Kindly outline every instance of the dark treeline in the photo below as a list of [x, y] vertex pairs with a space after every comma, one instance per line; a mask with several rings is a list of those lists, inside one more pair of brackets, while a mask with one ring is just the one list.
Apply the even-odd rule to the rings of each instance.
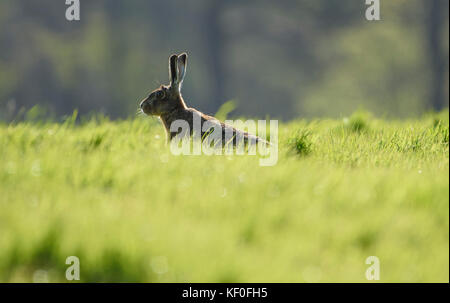
[[361, 108], [383, 115], [405, 117], [448, 107], [449, 93], [449, 35], [448, 0], [381, 0], [381, 21], [365, 20], [366, 0], [241, 1], [197, 0], [192, 1], [96, 0], [81, 0], [81, 20], [69, 22], [65, 18], [66, 0], [1, 0], [0, 5], [0, 120], [9, 120], [37, 105], [49, 116], [68, 115], [76, 108], [82, 114], [100, 112], [113, 117], [126, 117], [135, 114], [139, 101], [160, 84], [168, 83], [167, 59], [171, 53], [188, 52], [189, 57], [187, 74], [182, 93], [189, 105], [212, 114], [226, 101], [235, 100], [237, 105], [234, 116], [287, 118], [319, 116], [342, 116]]

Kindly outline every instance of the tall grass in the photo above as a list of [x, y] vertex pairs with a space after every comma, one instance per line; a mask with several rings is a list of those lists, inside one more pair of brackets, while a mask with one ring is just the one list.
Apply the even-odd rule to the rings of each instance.
[[278, 164], [272, 167], [260, 167], [256, 156], [172, 156], [166, 143], [163, 128], [157, 120], [143, 117], [131, 120], [113, 122], [106, 119], [92, 119], [76, 125], [76, 115], [68, 118], [65, 123], [39, 123], [31, 121], [0, 126], [0, 282], [36, 281], [65, 282], [66, 257], [77, 256], [80, 260], [82, 282], [119, 281], [160, 282], [308, 282], [365, 281], [366, 257], [377, 256], [380, 260], [382, 282], [449, 281], [449, 130], [448, 111], [414, 120], [388, 121], [360, 115], [341, 120], [301, 120], [280, 124]]

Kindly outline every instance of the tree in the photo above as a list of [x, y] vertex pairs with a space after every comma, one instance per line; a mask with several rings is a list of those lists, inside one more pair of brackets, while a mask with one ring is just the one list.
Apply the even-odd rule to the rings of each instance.
[[448, 63], [447, 58], [444, 52], [443, 47], [441, 42], [443, 37], [443, 31], [445, 24], [445, 20], [448, 19], [448, 0], [432, 0], [427, 2], [427, 8], [428, 8], [426, 24], [426, 32], [428, 43], [429, 58], [431, 67], [432, 77], [431, 84], [430, 101], [433, 108], [438, 111], [443, 109], [445, 102], [445, 85], [444, 81], [445, 75], [445, 67]]

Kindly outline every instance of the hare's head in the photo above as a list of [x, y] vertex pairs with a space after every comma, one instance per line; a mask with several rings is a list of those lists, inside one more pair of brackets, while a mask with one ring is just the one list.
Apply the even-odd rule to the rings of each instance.
[[143, 112], [148, 115], [162, 116], [163, 115], [168, 114], [178, 109], [185, 108], [186, 106], [181, 96], [180, 92], [183, 80], [186, 72], [187, 54], [185, 53], [178, 56], [174, 54], [169, 57], [169, 70], [170, 84], [161, 86], [152, 92], [151, 92], [149, 96], [140, 103], [140, 107]]

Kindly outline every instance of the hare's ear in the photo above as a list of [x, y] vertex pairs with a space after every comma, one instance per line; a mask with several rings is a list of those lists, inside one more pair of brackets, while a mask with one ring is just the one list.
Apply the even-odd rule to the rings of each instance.
[[187, 54], [185, 53], [183, 53], [179, 55], [177, 60], [178, 74], [178, 80], [180, 87], [184, 79], [186, 72], [187, 58]]
[[175, 87], [176, 86], [178, 85], [177, 82], [178, 75], [177, 70], [177, 55], [174, 54], [170, 56], [169, 61], [169, 71], [170, 85]]

